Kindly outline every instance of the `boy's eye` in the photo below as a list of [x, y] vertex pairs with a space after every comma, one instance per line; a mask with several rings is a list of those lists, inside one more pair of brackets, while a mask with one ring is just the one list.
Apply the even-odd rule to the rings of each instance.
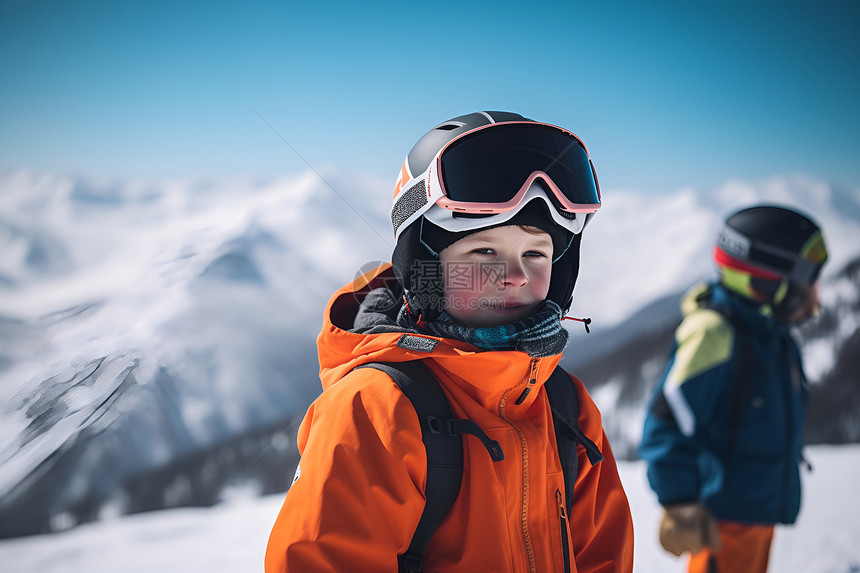
[[494, 254], [494, 250], [490, 248], [476, 248], [471, 251], [472, 253], [484, 255], [490, 255]]
[[546, 253], [539, 251], [528, 251], [524, 253], [525, 258], [526, 257], [546, 257], [547, 255]]

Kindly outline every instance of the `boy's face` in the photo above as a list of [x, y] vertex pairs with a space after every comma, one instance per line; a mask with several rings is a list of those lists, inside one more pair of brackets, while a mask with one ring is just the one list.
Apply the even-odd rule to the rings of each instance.
[[793, 287], [799, 292], [793, 293], [791, 302], [784, 308], [780, 308], [777, 318], [788, 324], [800, 324], [818, 316], [820, 304], [818, 290], [818, 281], [812, 286], [797, 284]]
[[545, 299], [549, 288], [552, 267], [553, 245], [550, 235], [533, 227], [527, 231], [515, 224], [476, 232], [452, 244], [439, 253], [444, 282], [444, 308], [451, 316], [472, 327], [497, 326], [512, 323], [527, 317], [534, 313]]

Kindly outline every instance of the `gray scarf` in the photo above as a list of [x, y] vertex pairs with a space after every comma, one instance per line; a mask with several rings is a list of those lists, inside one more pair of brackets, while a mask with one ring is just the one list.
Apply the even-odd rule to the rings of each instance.
[[437, 336], [465, 341], [477, 347], [489, 350], [516, 350], [524, 352], [533, 357], [546, 357], [560, 353], [568, 343], [569, 334], [562, 326], [561, 321], [563, 314], [559, 306], [551, 300], [546, 300], [540, 308], [532, 315], [514, 323], [489, 327], [471, 327], [464, 324], [446, 312], [442, 312], [436, 319], [419, 326], [411, 314], [402, 309], [398, 316], [398, 324], [419, 331], [427, 332]]
[[384, 288], [372, 290], [361, 304], [354, 323], [353, 332], [372, 334], [386, 332], [403, 331], [421, 333], [463, 341], [487, 350], [516, 350], [524, 352], [533, 357], [548, 357], [562, 352], [568, 342], [569, 334], [561, 325], [563, 313], [554, 301], [548, 300], [532, 315], [514, 323], [499, 326], [475, 328], [466, 325], [445, 312], [440, 313], [433, 321], [418, 323], [415, 318], [390, 291]]

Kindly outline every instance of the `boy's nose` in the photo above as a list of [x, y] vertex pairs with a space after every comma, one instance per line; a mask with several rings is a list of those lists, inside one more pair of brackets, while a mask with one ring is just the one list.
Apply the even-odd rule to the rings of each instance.
[[520, 287], [525, 286], [529, 280], [525, 270], [522, 265], [517, 262], [507, 261], [505, 267], [505, 273], [504, 275], [503, 284], [507, 286]]

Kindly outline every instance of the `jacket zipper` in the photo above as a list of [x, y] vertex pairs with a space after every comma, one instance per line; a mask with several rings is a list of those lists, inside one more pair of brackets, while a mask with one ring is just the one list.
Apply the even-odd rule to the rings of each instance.
[[515, 403], [516, 405], [520, 405], [526, 398], [537, 381], [537, 371], [539, 360], [540, 359], [534, 358], [531, 360], [530, 367], [528, 385], [523, 391], [517, 399]]
[[[528, 559], [529, 573], [537, 573], [534, 549], [528, 526], [528, 502], [530, 493], [529, 474], [529, 456], [527, 440], [522, 430], [510, 420], [506, 413], [506, 405], [510, 390], [503, 395], [499, 405], [499, 416], [517, 432], [521, 444], [522, 460], [522, 483], [521, 530]], [[522, 403], [536, 381], [537, 370], [539, 359], [534, 358], [531, 362], [529, 374], [529, 384], [517, 399], [516, 404]]]
[[568, 537], [568, 520], [565, 505], [565, 499], [561, 492], [557, 489], [555, 493], [558, 504], [559, 516], [561, 531], [561, 535], [563, 554], [564, 573], [570, 573], [570, 561]]

